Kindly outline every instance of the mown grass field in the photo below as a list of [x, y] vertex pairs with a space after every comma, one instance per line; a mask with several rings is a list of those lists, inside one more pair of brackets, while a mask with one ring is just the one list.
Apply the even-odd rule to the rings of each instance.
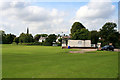
[[2, 48], [2, 70], [3, 70], [2, 74], [3, 78], [116, 78], [118, 74], [118, 52], [102, 51], [90, 52], [83, 54], [77, 54], [67, 53], [72, 49], [61, 49], [61, 47], [40, 46], [26, 46], [8, 45], [3, 45]]

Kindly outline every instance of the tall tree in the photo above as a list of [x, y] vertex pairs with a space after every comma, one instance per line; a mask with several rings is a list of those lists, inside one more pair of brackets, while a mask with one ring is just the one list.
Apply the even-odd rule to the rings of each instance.
[[21, 33], [19, 37], [19, 42], [22, 43], [26, 43], [33, 42], [33, 38], [32, 34], [29, 34]]
[[27, 36], [28, 43], [31, 42], [33, 42], [33, 38], [32, 34], [26, 34]]
[[83, 29], [81, 28], [86, 28], [82, 25], [83, 24], [79, 22], [75, 22], [72, 26], [71, 31], [71, 36], [77, 31]]
[[89, 34], [89, 33], [88, 29], [82, 28], [84, 29], [79, 30], [79, 29], [72, 35], [72, 39], [77, 40], [89, 40], [90, 39]]
[[25, 33], [21, 33], [19, 37], [19, 41], [20, 43], [27, 42], [26, 40], [26, 36]]
[[113, 44], [116, 48], [117, 45], [116, 44], [118, 43], [119, 39], [118, 35], [119, 37], [119, 31], [118, 33], [116, 27], [117, 29], [117, 24], [112, 22], [107, 22], [100, 30], [100, 36], [102, 40], [102, 45], [107, 45], [105, 44], [113, 43]]

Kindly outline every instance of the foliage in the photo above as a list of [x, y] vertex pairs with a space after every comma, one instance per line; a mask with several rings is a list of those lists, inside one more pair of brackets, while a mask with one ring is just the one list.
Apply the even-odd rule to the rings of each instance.
[[62, 38], [61, 38], [57, 40], [60, 41], [58, 42], [62, 43]]
[[79, 29], [72, 35], [72, 39], [77, 40], [89, 40], [90, 38], [88, 29], [82, 28], [84, 29], [79, 30]]
[[[100, 30], [100, 36], [102, 40], [101, 43], [102, 41], [102, 46], [106, 45], [106, 44], [113, 43], [114, 46], [116, 47], [115, 43], [116, 45], [119, 41], [119, 34], [120, 36], [119, 31], [118, 33], [116, 29], [117, 27], [116, 23], [109, 22], [105, 24]], [[103, 44], [104, 44], [105, 45], [103, 45]]]
[[[71, 34], [70, 34], [72, 38], [72, 39], [77, 40], [88, 40], [88, 39], [90, 40], [91, 38], [92, 44], [96, 44], [100, 41], [102, 44], [102, 46], [107, 45], [105, 44], [113, 43], [113, 46], [118, 47], [120, 47], [120, 34], [117, 30], [117, 28], [116, 30], [117, 26], [116, 23], [109, 22], [104, 25], [100, 30], [99, 32], [95, 31], [90, 31], [89, 33], [88, 29], [87, 29], [82, 25], [83, 24], [79, 22], [75, 22], [72, 26], [71, 30]], [[13, 34], [9, 33], [11, 34], [5, 34], [5, 32], [1, 30], [0, 33], [0, 44], [1, 42], [1, 37], [2, 39], [2, 44], [9, 44], [13, 43], [13, 41], [17, 43], [18, 45], [18, 41], [20, 43], [29, 43], [33, 45], [41, 45], [52, 46], [53, 42], [56, 42], [56, 35], [55, 34], [51, 34], [48, 36], [48, 34], [37, 34], [34, 36], [34, 40], [32, 34], [29, 34], [21, 33], [19, 37], [17, 37]], [[44, 41], [46, 42], [40, 43], [38, 42], [40, 38], [40, 37], [49, 37]], [[59, 43], [60, 41], [59, 45], [61, 45], [62, 41], [62, 39], [59, 39]], [[60, 34], [57, 35], [59, 38], [60, 36]], [[99, 40], [99, 37], [101, 37], [101, 40]], [[67, 36], [65, 33], [64, 36]]]
[[35, 42], [38, 42], [41, 36], [40, 34], [36, 34], [34, 37]]
[[0, 33], [0, 42], [1, 40], [3, 45], [4, 43], [5, 45], [6, 41], [5, 35], [6, 37], [5, 31], [1, 30]]
[[59, 34], [56, 36], [61, 37], [61, 35]]
[[52, 46], [53, 42], [56, 42], [56, 37], [58, 37], [54, 34], [50, 34], [48, 37], [48, 39], [47, 37], [44, 43], [45, 46]]
[[29, 43], [19, 43], [19, 45], [41, 45], [42, 47], [42, 43], [40, 42], [31, 42]]
[[19, 45], [15, 42], [12, 42], [12, 45]]
[[58, 41], [60, 42], [57, 43], [59, 47], [60, 46], [62, 45], [62, 38], [59, 38]]
[[33, 38], [32, 34], [29, 34], [21, 33], [19, 37], [19, 42], [24, 43], [28, 43], [33, 42]]
[[11, 34], [7, 34], [5, 37], [6, 41], [5, 43], [7, 44], [11, 44], [16, 36], [15, 35], [10, 33]]
[[43, 37], [47, 37], [49, 35], [47, 34], [39, 34]]
[[29, 42], [31, 43], [19, 43], [19, 45], [33, 45], [33, 42]]
[[73, 36], [73, 34], [79, 30], [82, 30], [80, 29], [85, 28], [80, 22], [76, 22], [72, 25], [71, 32], [71, 36]]
[[93, 44], [97, 44], [99, 40], [99, 32], [98, 32], [95, 30], [94, 30], [90, 32], [91, 40], [92, 45]]
[[57, 43], [57, 46], [61, 46], [63, 44], [61, 43]]
[[17, 45], [19, 42], [19, 37], [15, 37], [13, 41], [16, 42]]
[[34, 42], [33, 45], [42, 45], [42, 43], [40, 42]]

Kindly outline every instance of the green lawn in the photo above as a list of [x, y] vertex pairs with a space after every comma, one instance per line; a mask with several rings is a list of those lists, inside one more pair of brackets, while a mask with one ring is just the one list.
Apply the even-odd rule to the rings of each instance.
[[3, 64], [2, 62], [3, 69], [2, 67], [3, 72], [2, 73], [3, 78], [116, 78], [118, 73], [118, 53], [116, 52], [98, 51], [94, 52], [90, 52], [83, 54], [75, 54], [69, 53], [67, 52], [71, 50], [69, 49], [61, 49], [61, 47], [40, 46], [25, 46], [7, 45], [3, 45], [2, 50], [2, 58]]

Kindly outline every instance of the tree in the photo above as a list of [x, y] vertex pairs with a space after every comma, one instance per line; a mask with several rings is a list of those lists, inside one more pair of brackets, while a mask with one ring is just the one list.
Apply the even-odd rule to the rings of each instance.
[[18, 45], [19, 41], [19, 37], [15, 37], [13, 41], [17, 43]]
[[0, 43], [5, 44], [6, 44], [6, 37], [5, 39], [6, 36], [5, 31], [1, 30], [0, 31]]
[[41, 36], [40, 34], [36, 34], [34, 37], [35, 42], [38, 42]]
[[57, 40], [60, 41], [58, 42], [62, 43], [62, 38], [61, 38]]
[[22, 43], [28, 43], [33, 42], [33, 38], [32, 34], [29, 34], [21, 33], [19, 37], [19, 42]]
[[61, 37], [61, 35], [59, 34], [56, 36]]
[[119, 39], [119, 32], [117, 32], [116, 27], [117, 29], [117, 24], [112, 22], [107, 22], [100, 30], [100, 36], [102, 40], [101, 43], [102, 41], [102, 46], [107, 45], [105, 44], [113, 43], [113, 44], [116, 48], [117, 45], [116, 44], [118, 43]]
[[49, 35], [45, 34], [39, 34], [43, 37], [47, 37]]
[[20, 43], [27, 42], [26, 40], [26, 36], [25, 33], [21, 33], [19, 37], [19, 41]]
[[80, 30], [79, 28], [72, 36], [72, 39], [77, 40], [89, 40], [90, 39], [89, 34], [89, 33], [88, 29], [83, 28], [83, 29]]
[[27, 41], [28, 43], [33, 42], [33, 38], [32, 34], [26, 34], [27, 38]]
[[58, 46], [61, 46], [62, 44], [62, 38], [61, 38], [57, 40], [61, 43], [58, 43]]
[[79, 30], [79, 32], [82, 28], [86, 28], [79, 22], [75, 22], [72, 26], [71, 31], [71, 36], [76, 32]]
[[98, 32], [95, 30], [94, 30], [90, 32], [91, 38], [91, 43], [93, 44], [97, 44], [99, 40], [99, 32]]
[[48, 46], [52, 46], [53, 42], [56, 42], [56, 37], [58, 37], [54, 34], [50, 34], [48, 37], [48, 39], [47, 37], [44, 43], [44, 45]]
[[15, 35], [10, 33], [11, 34], [8, 34], [5, 36], [6, 40], [6, 44], [11, 44], [16, 36]]

